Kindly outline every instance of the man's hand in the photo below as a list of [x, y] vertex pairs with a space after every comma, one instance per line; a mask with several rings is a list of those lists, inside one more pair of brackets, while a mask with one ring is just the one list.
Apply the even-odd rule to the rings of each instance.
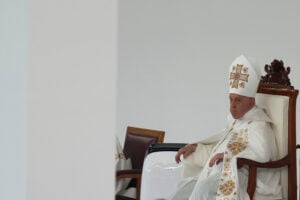
[[211, 167], [215, 164], [217, 164], [223, 161], [224, 153], [219, 153], [215, 155], [211, 158], [211, 159], [209, 163], [209, 167]]
[[177, 154], [175, 156], [175, 160], [177, 163], [181, 162], [180, 156], [183, 155], [183, 158], [186, 158], [187, 157], [196, 150], [197, 144], [189, 144], [184, 147], [178, 150]]

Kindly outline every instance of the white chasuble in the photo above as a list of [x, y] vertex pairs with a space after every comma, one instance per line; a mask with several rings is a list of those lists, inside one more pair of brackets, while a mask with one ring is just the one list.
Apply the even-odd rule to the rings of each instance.
[[[271, 121], [261, 108], [254, 107], [241, 118], [235, 121], [232, 117], [229, 120], [229, 126], [220, 134], [211, 138], [207, 141], [199, 143], [195, 152], [184, 161], [184, 165], [192, 166], [194, 162], [194, 168], [190, 172], [187, 166], [185, 174], [193, 174], [189, 177], [183, 176], [183, 180], [180, 183], [177, 192], [171, 197], [174, 199], [205, 200], [209, 199], [224, 200], [249, 200], [247, 192], [248, 170], [247, 165], [237, 170], [237, 158], [245, 158], [261, 162], [266, 162], [278, 159], [274, 134], [270, 126]], [[279, 172], [272, 170], [258, 169], [257, 174], [257, 181], [256, 192], [254, 196], [254, 200], [281, 199], [281, 187], [279, 183], [280, 177]], [[218, 153], [224, 153], [223, 161], [211, 167], [209, 165], [210, 159]], [[207, 153], [210, 149], [210, 153], [204, 157], [205, 161], [199, 157], [203, 156], [202, 148]], [[176, 198], [177, 194], [181, 194], [181, 198]], [[198, 175], [195, 168], [198, 167]], [[188, 186], [193, 188], [187, 189]], [[195, 184], [189, 184], [193, 182]]]

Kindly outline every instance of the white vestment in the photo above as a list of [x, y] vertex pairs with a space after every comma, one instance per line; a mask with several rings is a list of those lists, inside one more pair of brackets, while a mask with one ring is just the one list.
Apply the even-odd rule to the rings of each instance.
[[[182, 200], [186, 199], [193, 200], [205, 200], [210, 199], [223, 200], [227, 199], [234, 200], [249, 200], [247, 192], [248, 170], [247, 166], [237, 169], [236, 158], [245, 158], [261, 162], [266, 162], [278, 159], [274, 134], [270, 126], [271, 121], [261, 108], [254, 107], [244, 115], [241, 119], [235, 120], [229, 115], [229, 126], [220, 133], [206, 140], [197, 143], [196, 151], [184, 160], [183, 178], [177, 191], [171, 199], [176, 200]], [[254, 200], [270, 200], [283, 198], [280, 184], [280, 176], [279, 171], [267, 169], [258, 169], [257, 174], [257, 182]], [[224, 153], [223, 161], [209, 168], [209, 160], [218, 153]]]

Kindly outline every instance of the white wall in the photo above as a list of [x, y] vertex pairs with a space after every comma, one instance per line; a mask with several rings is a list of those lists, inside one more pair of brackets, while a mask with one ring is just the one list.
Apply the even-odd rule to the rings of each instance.
[[114, 183], [114, 151], [115, 111], [117, 36], [117, 1], [105, 0], [98, 1], [90, 0], [81, 1], [77, 0], [29, 0], [29, 41], [28, 86], [28, 143], [27, 200], [86, 200], [113, 199]]
[[0, 153], [0, 199], [11, 200], [48, 200], [72, 200], [113, 199], [114, 181], [114, 149], [115, 117], [117, 41], [117, 2], [109, 0], [96, 1], [58, 0], [51, 1], [31, 0], [0, 0], [0, 7]]
[[[164, 0], [152, 1], [129, 0], [119, 2], [119, 58], [118, 81], [117, 118], [117, 134], [122, 142], [124, 139], [126, 126], [131, 125], [166, 130], [165, 142], [190, 142], [202, 139], [223, 128], [228, 109], [227, 102], [227, 70], [234, 58], [242, 54], [253, 57], [263, 66], [270, 63], [274, 58], [282, 59], [286, 65], [292, 67], [290, 78], [292, 83], [296, 88], [300, 88], [300, 61], [299, 57], [300, 47], [299, 33], [300, 29], [300, 14], [297, 9], [300, 5], [299, 1], [236, 1], [232, 0], [224, 1], [199, 1], [195, 0], [185, 1]], [[299, 128], [300, 123], [298, 118], [297, 123]]]
[[27, 52], [27, 18], [26, 1], [20, 0], [1, 0], [0, 3], [0, 178], [0, 200], [25, 200], [26, 196], [26, 95], [26, 76]]

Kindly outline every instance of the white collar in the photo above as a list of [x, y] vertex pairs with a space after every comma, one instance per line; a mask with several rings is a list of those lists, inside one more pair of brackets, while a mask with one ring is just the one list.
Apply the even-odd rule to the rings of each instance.
[[[269, 122], [271, 123], [272, 121], [267, 115], [263, 109], [257, 106], [255, 106], [246, 113], [241, 118], [237, 119], [237, 122], [243, 122], [248, 121], [246, 122], [253, 121], [262, 121]], [[229, 123], [233, 123], [234, 119], [230, 113], [228, 116], [228, 121]]]

